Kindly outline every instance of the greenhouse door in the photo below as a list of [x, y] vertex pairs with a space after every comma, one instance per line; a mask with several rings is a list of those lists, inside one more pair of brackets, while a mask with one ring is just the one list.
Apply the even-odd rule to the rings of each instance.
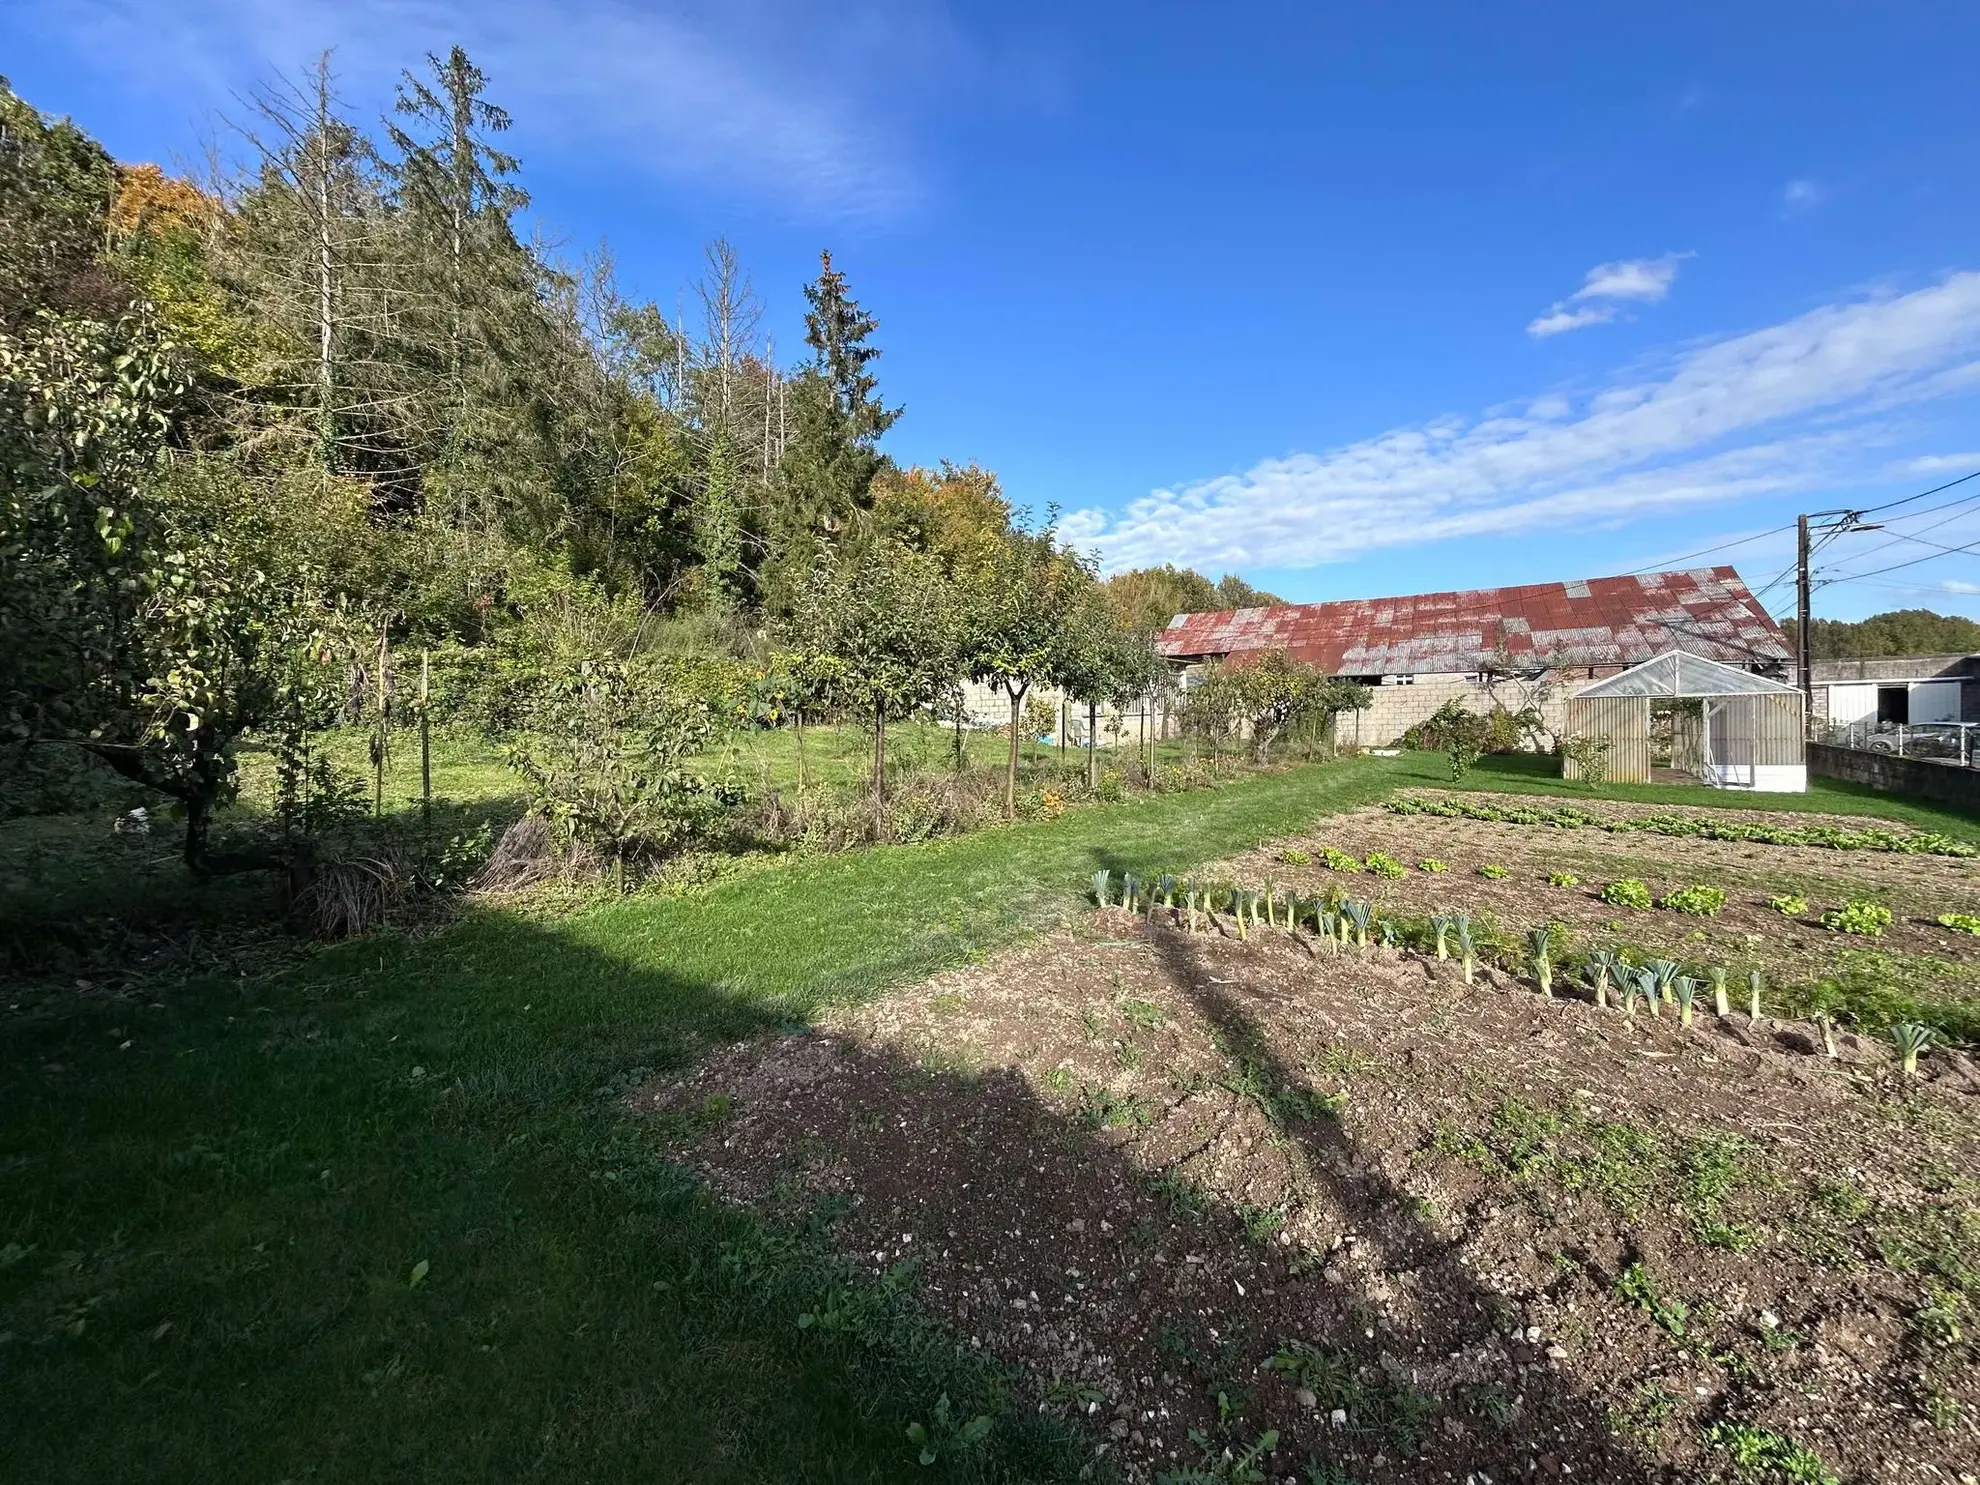
[[1736, 703], [1707, 700], [1704, 704], [1704, 715], [1701, 777], [1706, 784], [1753, 789], [1756, 783], [1755, 762], [1755, 742], [1742, 710]]

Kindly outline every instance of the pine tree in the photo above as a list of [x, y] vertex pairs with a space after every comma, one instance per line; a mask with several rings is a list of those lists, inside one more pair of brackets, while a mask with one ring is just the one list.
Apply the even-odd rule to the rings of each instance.
[[873, 503], [873, 481], [890, 463], [878, 447], [880, 439], [898, 421], [903, 409], [886, 407], [877, 393], [877, 378], [870, 367], [881, 351], [868, 342], [879, 322], [850, 296], [845, 278], [824, 251], [819, 278], [803, 289], [807, 300], [806, 341], [814, 356], [789, 389], [793, 428], [782, 466], [783, 488], [773, 540], [773, 560], [788, 587], [814, 558], [821, 541], [831, 541]]

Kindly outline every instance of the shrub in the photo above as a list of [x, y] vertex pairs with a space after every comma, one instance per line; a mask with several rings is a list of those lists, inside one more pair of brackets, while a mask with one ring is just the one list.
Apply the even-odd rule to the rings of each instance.
[[1562, 870], [1557, 870], [1549, 873], [1547, 879], [1549, 885], [1560, 887], [1574, 887], [1579, 885], [1579, 879], [1574, 873]]
[[1837, 932], [1858, 936], [1881, 937], [1893, 920], [1893, 912], [1886, 906], [1864, 899], [1854, 899], [1841, 908], [1826, 911], [1821, 918], [1823, 926]]
[[1774, 910], [1787, 917], [1800, 917], [1806, 915], [1811, 908], [1807, 898], [1793, 894], [1783, 894], [1770, 899], [1770, 905]]
[[1395, 879], [1404, 876], [1407, 870], [1401, 862], [1383, 852], [1374, 852], [1367, 857], [1364, 864], [1367, 871], [1383, 879]]
[[1595, 737], [1571, 737], [1562, 741], [1560, 749], [1563, 756], [1575, 764], [1581, 781], [1592, 789], [1608, 781], [1610, 739]]
[[1294, 866], [1306, 866], [1311, 864], [1313, 859], [1310, 853], [1298, 848], [1289, 847], [1281, 851], [1279, 857], [1282, 863]]
[[1664, 909], [1689, 915], [1700, 916], [1716, 915], [1725, 906], [1726, 894], [1722, 889], [1701, 885], [1692, 885], [1674, 889], [1665, 894], [1660, 904]]
[[1940, 925], [1957, 932], [1980, 935], [1980, 915], [1955, 912], [1949, 912], [1940, 916], [1937, 921]]
[[1353, 874], [1363, 872], [1364, 866], [1360, 859], [1335, 847], [1325, 847], [1321, 859], [1326, 867], [1334, 871]]
[[1652, 895], [1645, 882], [1634, 878], [1622, 878], [1604, 885], [1601, 895], [1603, 901], [1611, 905], [1639, 909], [1648, 909], [1652, 904]]
[[1448, 870], [1448, 864], [1440, 859], [1427, 857], [1419, 860], [1416, 864], [1419, 871], [1426, 873], [1441, 873]]
[[1489, 863], [1477, 867], [1477, 874], [1481, 877], [1491, 880], [1503, 880], [1510, 876], [1510, 870], [1502, 865]]

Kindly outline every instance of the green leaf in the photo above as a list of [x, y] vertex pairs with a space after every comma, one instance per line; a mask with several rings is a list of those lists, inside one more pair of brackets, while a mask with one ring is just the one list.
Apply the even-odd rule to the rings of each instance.
[[428, 1260], [422, 1259], [414, 1264], [410, 1272], [409, 1289], [416, 1289], [422, 1285], [428, 1275], [430, 1266]]

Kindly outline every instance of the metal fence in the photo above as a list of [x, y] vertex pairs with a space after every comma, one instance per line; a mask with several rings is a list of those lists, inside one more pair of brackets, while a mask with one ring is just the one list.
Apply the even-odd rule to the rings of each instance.
[[1968, 767], [1980, 767], [1980, 723], [1958, 722], [1903, 724], [1862, 720], [1845, 724], [1824, 724], [1816, 739], [1831, 745], [1894, 756], [1928, 759]]

